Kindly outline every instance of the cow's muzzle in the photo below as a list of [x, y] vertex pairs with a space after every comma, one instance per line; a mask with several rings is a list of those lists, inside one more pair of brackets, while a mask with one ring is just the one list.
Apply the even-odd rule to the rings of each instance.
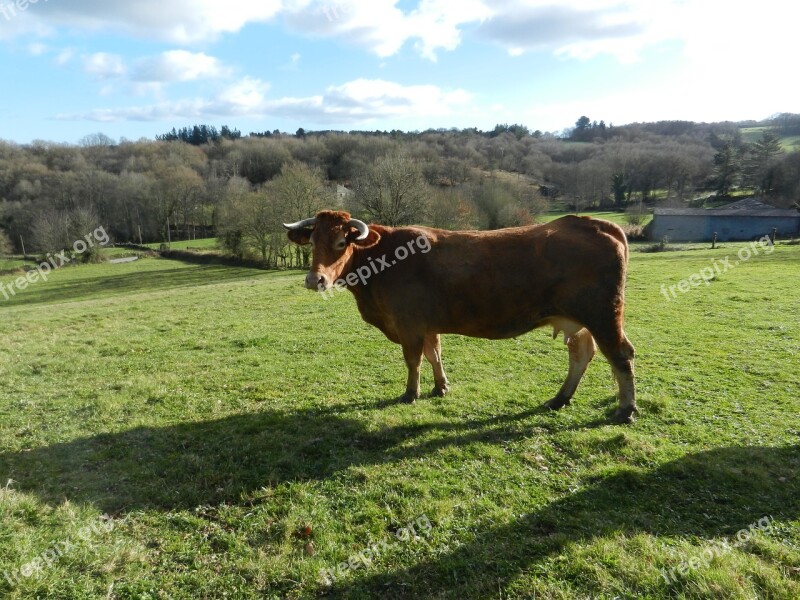
[[322, 291], [326, 291], [330, 286], [329, 282], [325, 276], [314, 272], [309, 272], [306, 277], [305, 282], [305, 287], [308, 289]]

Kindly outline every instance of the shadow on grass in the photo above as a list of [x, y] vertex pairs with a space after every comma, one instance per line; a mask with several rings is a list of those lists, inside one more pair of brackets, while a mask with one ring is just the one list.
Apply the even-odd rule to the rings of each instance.
[[[474, 537], [456, 549], [395, 572], [376, 572], [332, 588], [329, 597], [368, 598], [440, 598], [493, 597], [515, 579], [544, 560], [563, 552], [568, 544], [621, 533], [631, 535], [646, 533], [658, 536], [695, 536], [708, 539], [726, 536], [734, 546], [737, 533], [766, 516], [779, 521], [790, 521], [800, 518], [800, 446], [788, 447], [725, 447], [688, 455], [648, 472], [627, 470], [593, 482], [582, 490], [559, 499], [506, 525], [477, 532]], [[569, 565], [565, 565], [562, 576], [568, 578]]]
[[[0, 475], [15, 480], [14, 489], [37, 495], [42, 501], [57, 505], [65, 500], [90, 503], [111, 514], [140, 509], [170, 510], [220, 503], [241, 503], [243, 494], [285, 482], [331, 478], [351, 466], [384, 463], [433, 455], [442, 447], [506, 442], [530, 435], [529, 411], [471, 422], [409, 424], [374, 431], [366, 429], [366, 423], [329, 410], [307, 410], [294, 413], [276, 411], [233, 416], [218, 420], [156, 428], [147, 427], [19, 452], [0, 453]], [[457, 548], [395, 572], [367, 571], [354, 581], [338, 583], [329, 593], [351, 597], [488, 597], [545, 558], [561, 552], [567, 544], [617, 532], [709, 537], [730, 535], [767, 515], [779, 520], [795, 520], [800, 514], [800, 446], [788, 447], [728, 447], [691, 454], [648, 471], [631, 468], [586, 482], [582, 489], [554, 501], [506, 525], [477, 531]], [[620, 435], [607, 441], [606, 451], [623, 442]]]
[[4, 300], [3, 306], [42, 304], [46, 303], [67, 302], [119, 295], [163, 290], [250, 278], [266, 273], [262, 270], [214, 265], [177, 268], [161, 270], [145, 270], [116, 275], [108, 274], [111, 268], [104, 265], [102, 273], [98, 271], [87, 271], [85, 277], [64, 281], [39, 283], [19, 292], [8, 300]]
[[[289, 481], [325, 479], [352, 465], [375, 464], [425, 456], [447, 446], [508, 440], [529, 436], [529, 427], [520, 423], [536, 410], [490, 418], [481, 421], [403, 425], [375, 431], [368, 430], [365, 423], [329, 409], [310, 409], [293, 413], [274, 411], [233, 416], [217, 420], [163, 427], [142, 427], [119, 433], [106, 434], [24, 451], [0, 453], [0, 476], [15, 480], [15, 489], [36, 494], [45, 502], [57, 505], [65, 500], [90, 503], [109, 513], [141, 509], [171, 510], [221, 502], [239, 502], [243, 493]], [[431, 432], [436, 434], [413, 445], [408, 441]]]

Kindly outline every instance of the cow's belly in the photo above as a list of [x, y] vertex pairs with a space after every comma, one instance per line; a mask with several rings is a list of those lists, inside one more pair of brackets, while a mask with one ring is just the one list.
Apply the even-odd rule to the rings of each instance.
[[475, 318], [462, 322], [450, 321], [432, 325], [431, 329], [435, 329], [436, 333], [453, 334], [489, 339], [502, 339], [518, 337], [544, 324], [546, 318], [540, 314], [529, 314], [527, 315], [519, 315], [514, 318]]
[[465, 293], [442, 304], [435, 313], [435, 317], [430, 325], [441, 333], [450, 333], [489, 339], [500, 339], [516, 337], [542, 325], [546, 319], [556, 315], [556, 311], [541, 298], [533, 298], [529, 295], [507, 295], [489, 300], [482, 298], [477, 299]]

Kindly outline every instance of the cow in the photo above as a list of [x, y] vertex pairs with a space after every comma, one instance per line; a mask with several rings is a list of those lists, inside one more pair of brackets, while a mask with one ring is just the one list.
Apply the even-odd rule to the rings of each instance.
[[445, 396], [450, 386], [443, 367], [440, 334], [454, 334], [487, 339], [513, 338], [539, 327], [552, 326], [554, 340], [562, 331], [569, 356], [568, 374], [561, 388], [544, 406], [555, 411], [569, 404], [587, 367], [599, 348], [608, 360], [618, 386], [619, 404], [613, 419], [620, 423], [632, 423], [636, 409], [633, 365], [634, 349], [624, 331], [624, 292], [629, 248], [622, 228], [605, 220], [567, 215], [549, 223], [489, 231], [451, 231], [419, 226], [395, 227], [364, 223], [343, 211], [324, 210], [310, 218], [286, 225], [288, 239], [297, 244], [312, 246], [311, 268], [305, 279], [306, 288], [326, 293], [346, 287], [353, 295], [363, 320], [381, 330], [390, 341], [401, 345], [409, 376], [401, 401], [412, 403], [420, 396], [419, 374], [423, 354], [433, 367], [434, 381], [433, 396]]

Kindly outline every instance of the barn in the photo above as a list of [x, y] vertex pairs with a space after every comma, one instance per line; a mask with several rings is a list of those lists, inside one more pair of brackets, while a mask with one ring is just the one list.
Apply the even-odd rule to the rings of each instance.
[[653, 219], [648, 227], [650, 238], [658, 241], [665, 237], [672, 241], [707, 241], [712, 239], [715, 232], [719, 241], [752, 240], [771, 234], [775, 228], [779, 239], [800, 236], [800, 211], [793, 209], [779, 209], [753, 198], [749, 198], [713, 209], [655, 208]]

